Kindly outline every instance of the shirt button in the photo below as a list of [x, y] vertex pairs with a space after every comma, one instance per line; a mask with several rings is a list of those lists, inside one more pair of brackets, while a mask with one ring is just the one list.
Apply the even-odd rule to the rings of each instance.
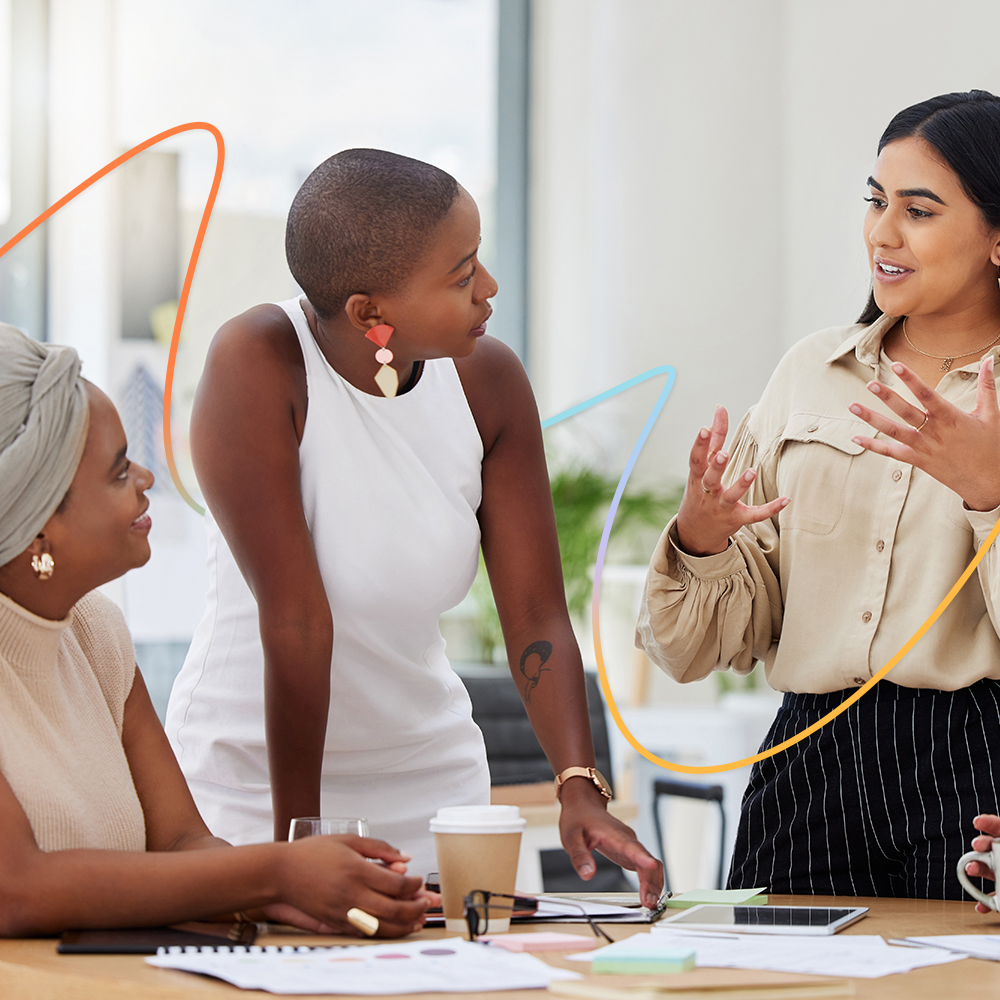
[[959, 371], [959, 375], [962, 380], [968, 380], [973, 377], [973, 373], [964, 371], [960, 372]]
[[860, 677], [855, 677], [853, 682], [859, 686], [861, 686], [865, 683], [865, 679]]
[[812, 433], [818, 430], [818, 424], [814, 424], [809, 427], [807, 431], [808, 433]]
[[863, 622], [867, 623], [871, 621], [872, 615], [870, 611], [865, 611], [862, 616]]
[[898, 482], [902, 477], [902, 472], [898, 469], [892, 472], [892, 480]]
[[879, 540], [876, 544], [876, 548], [878, 552], [882, 552], [884, 550], [885, 544], [883, 540]]

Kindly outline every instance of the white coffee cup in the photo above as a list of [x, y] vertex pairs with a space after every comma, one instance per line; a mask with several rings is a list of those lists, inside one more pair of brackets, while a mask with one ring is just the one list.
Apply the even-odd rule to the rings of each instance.
[[[435, 839], [443, 907], [447, 931], [460, 933], [466, 930], [464, 915], [464, 897], [475, 889], [510, 895], [514, 892], [521, 836], [526, 824], [516, 805], [442, 807], [429, 823]], [[502, 933], [509, 929], [509, 911], [489, 912], [488, 927], [490, 933]], [[512, 906], [513, 900], [499, 899], [498, 906]]]
[[990, 853], [974, 851], [968, 852], [961, 857], [957, 865], [957, 877], [968, 893], [986, 906], [995, 911], [1000, 912], [1000, 895], [988, 895], [972, 885], [965, 870], [967, 864], [974, 861], [980, 862], [996, 873], [1000, 870], [1000, 837], [993, 840]]

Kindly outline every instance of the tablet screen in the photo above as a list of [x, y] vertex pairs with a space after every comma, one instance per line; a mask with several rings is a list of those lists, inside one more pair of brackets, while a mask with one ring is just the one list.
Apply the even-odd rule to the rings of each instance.
[[746, 906], [702, 905], [690, 908], [677, 915], [662, 919], [660, 924], [681, 929], [719, 930], [740, 933], [792, 933], [831, 934], [864, 915], [868, 911], [865, 907]]

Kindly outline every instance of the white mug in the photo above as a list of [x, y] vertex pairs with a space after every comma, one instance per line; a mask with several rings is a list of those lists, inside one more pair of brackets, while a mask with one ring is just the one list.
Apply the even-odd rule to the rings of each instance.
[[972, 885], [965, 870], [967, 864], [977, 861], [985, 865], [995, 873], [1000, 872], [1000, 837], [993, 840], [990, 853], [973, 851], [968, 852], [961, 857], [957, 866], [957, 877], [968, 893], [976, 899], [994, 911], [1000, 912], [1000, 895], [988, 895]]

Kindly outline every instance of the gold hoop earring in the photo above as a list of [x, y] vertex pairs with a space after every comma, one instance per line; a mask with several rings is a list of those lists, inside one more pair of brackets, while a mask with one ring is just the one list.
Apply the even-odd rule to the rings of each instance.
[[53, 576], [55, 565], [54, 559], [48, 551], [44, 551], [40, 556], [36, 555], [32, 557], [31, 566], [37, 577], [41, 581], [45, 581], [49, 579]]

